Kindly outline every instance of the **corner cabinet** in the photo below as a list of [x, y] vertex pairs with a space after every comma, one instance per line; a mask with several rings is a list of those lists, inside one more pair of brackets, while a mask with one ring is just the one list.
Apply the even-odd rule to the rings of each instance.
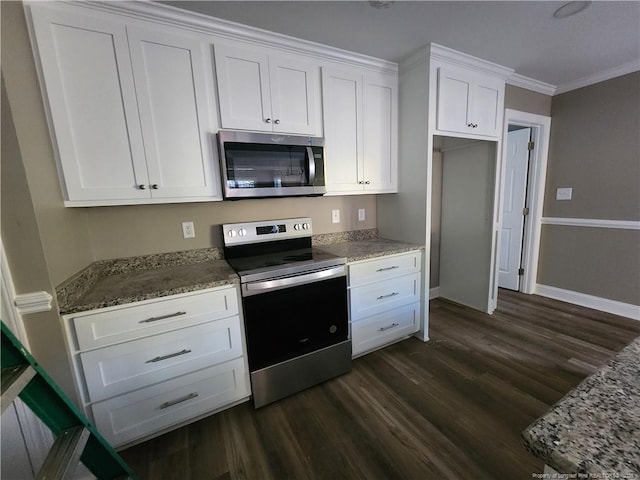
[[339, 70], [323, 67], [322, 76], [323, 111], [326, 158], [325, 166], [327, 189], [328, 194], [364, 194], [397, 192], [397, 76], [378, 74], [353, 70]]
[[79, 206], [214, 200], [221, 200], [215, 143], [212, 138], [215, 130], [211, 109], [213, 96], [209, 91], [211, 68], [208, 44], [190, 36], [180, 34], [170, 27], [129, 23], [122, 17], [102, 12], [85, 13], [85, 8], [32, 3], [27, 7], [32, 20], [32, 32], [48, 107], [51, 128], [63, 181], [67, 206]]
[[353, 263], [349, 265], [349, 289], [352, 344], [352, 355], [356, 357], [403, 339], [419, 330], [420, 326], [421, 296], [421, 250], [402, 254], [382, 257]]
[[239, 292], [235, 285], [64, 316], [65, 327], [81, 405], [104, 437], [116, 447], [162, 433], [248, 399], [250, 392], [248, 370], [245, 355], [245, 336], [239, 309]]
[[496, 138], [501, 134], [504, 98], [505, 83], [504, 79], [484, 75], [467, 70], [445, 66], [439, 66], [437, 77], [437, 105], [436, 130], [445, 133], [455, 132]]
[[223, 128], [321, 136], [320, 121], [320, 107], [319, 66], [298, 59], [293, 55], [287, 57], [268, 53], [259, 48], [252, 49], [223, 44], [216, 44], [215, 49], [216, 71], [219, 95], [221, 124]]

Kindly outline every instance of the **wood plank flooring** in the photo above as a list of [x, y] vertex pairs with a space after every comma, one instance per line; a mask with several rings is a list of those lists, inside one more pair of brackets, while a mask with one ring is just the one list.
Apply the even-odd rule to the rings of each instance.
[[491, 317], [441, 299], [430, 302], [430, 342], [424, 343], [412, 338], [355, 360], [350, 373], [256, 411], [246, 403], [120, 452], [142, 479], [260, 479], [422, 479], [528, 479], [543, 469], [542, 462], [526, 451], [519, 436], [523, 429], [640, 333], [640, 322], [536, 296], [501, 290], [497, 311]]

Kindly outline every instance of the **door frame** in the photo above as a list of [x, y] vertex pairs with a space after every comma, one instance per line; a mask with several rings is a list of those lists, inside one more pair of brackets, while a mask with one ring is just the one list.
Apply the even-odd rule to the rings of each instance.
[[[529, 210], [529, 214], [525, 222], [522, 255], [522, 265], [524, 272], [519, 291], [523, 293], [531, 294], [535, 293], [538, 266], [543, 208], [548, 158], [551, 117], [510, 109], [505, 109], [503, 128], [502, 157], [500, 177], [499, 220], [498, 225], [502, 226], [502, 204], [504, 192], [505, 175], [504, 160], [506, 158], [508, 141], [507, 137], [509, 124], [531, 128], [534, 147], [530, 154], [530, 162], [527, 186], [527, 194]], [[498, 253], [501, 246], [498, 237]], [[497, 281], [495, 286], [497, 298]], [[496, 262], [495, 267], [497, 272], [498, 267]]]

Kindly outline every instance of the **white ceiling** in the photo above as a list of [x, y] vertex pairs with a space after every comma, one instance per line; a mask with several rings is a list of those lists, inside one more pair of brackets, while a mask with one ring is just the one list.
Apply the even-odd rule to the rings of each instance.
[[367, 1], [238, 1], [167, 1], [162, 3], [220, 18], [392, 61], [398, 62], [423, 45], [432, 42], [515, 69], [518, 74], [557, 86], [566, 86], [622, 66], [631, 71], [636, 63], [640, 66], [640, 1], [594, 1], [588, 9], [576, 16], [560, 20], [553, 18], [554, 11], [566, 2], [526, 1], [493, 2], [485, 1], [397, 1], [389, 9], [373, 9]]

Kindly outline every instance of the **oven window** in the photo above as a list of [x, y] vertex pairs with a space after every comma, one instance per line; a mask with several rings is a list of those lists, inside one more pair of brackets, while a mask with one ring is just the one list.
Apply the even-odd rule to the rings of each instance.
[[227, 142], [225, 148], [227, 175], [227, 183], [229, 188], [257, 188], [306, 186], [308, 182], [308, 163], [306, 150], [305, 146], [264, 145]]
[[347, 340], [348, 336], [348, 317], [346, 277], [340, 277], [247, 297], [243, 299], [250, 371], [254, 371]]

